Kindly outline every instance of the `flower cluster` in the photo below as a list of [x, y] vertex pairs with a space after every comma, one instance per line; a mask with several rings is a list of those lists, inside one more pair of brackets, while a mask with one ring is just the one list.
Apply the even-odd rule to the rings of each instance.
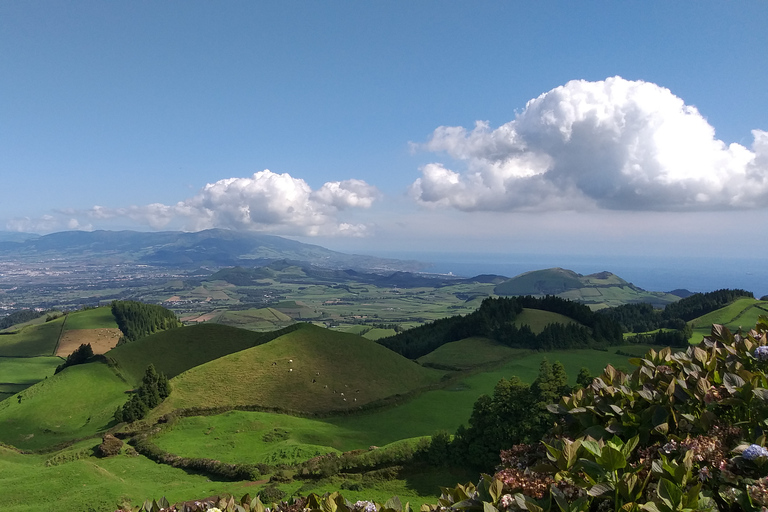
[[535, 498], [542, 498], [549, 493], [550, 485], [554, 483], [554, 479], [548, 475], [531, 471], [527, 469], [507, 468], [498, 473], [497, 476], [504, 484], [505, 488], [513, 492], [520, 492], [525, 495]]
[[755, 349], [754, 353], [754, 357], [759, 361], [768, 361], [768, 346], [759, 346]]
[[359, 512], [376, 512], [377, 508], [376, 504], [370, 501], [363, 501], [361, 500], [354, 503], [354, 509]]
[[758, 480], [752, 485], [748, 485], [747, 488], [749, 495], [753, 502], [762, 506], [768, 505], [768, 477], [765, 477]]
[[742, 457], [747, 460], [754, 460], [760, 457], [768, 457], [768, 449], [756, 444], [752, 444], [742, 452]]

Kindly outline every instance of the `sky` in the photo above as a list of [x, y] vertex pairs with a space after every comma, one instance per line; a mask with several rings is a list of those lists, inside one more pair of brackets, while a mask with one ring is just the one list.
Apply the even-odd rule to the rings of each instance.
[[218, 227], [281, 235], [339, 250], [369, 254], [402, 251], [639, 255], [741, 255], [758, 258], [768, 250], [768, 237], [762, 235], [768, 212], [768, 2], [602, 2], [432, 1], [216, 2], [194, 0], [154, 2], [0, 2], [0, 179], [5, 193], [0, 201], [0, 230], [45, 233], [73, 229], [196, 230]]

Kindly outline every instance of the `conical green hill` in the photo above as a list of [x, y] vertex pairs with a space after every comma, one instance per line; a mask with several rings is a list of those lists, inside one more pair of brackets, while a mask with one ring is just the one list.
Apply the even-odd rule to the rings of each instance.
[[442, 376], [441, 372], [422, 367], [374, 342], [352, 334], [342, 333], [303, 323], [298, 329], [262, 345], [225, 356], [187, 371], [172, 379], [172, 394], [161, 406], [161, 412], [177, 408], [200, 407], [228, 407], [242, 405], [256, 405], [310, 413], [344, 409], [355, 409], [364, 404], [396, 394], [402, 394], [436, 382]]
[[128, 380], [135, 383], [141, 379], [148, 365], [153, 364], [158, 371], [171, 378], [189, 369], [220, 357], [264, 343], [291, 330], [292, 326], [279, 331], [260, 333], [218, 324], [201, 324], [164, 331], [117, 347], [105, 354], [107, 358], [116, 363], [119, 372]]

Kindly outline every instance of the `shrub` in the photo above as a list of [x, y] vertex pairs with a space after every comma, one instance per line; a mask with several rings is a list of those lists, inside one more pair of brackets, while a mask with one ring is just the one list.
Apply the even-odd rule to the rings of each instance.
[[119, 454], [123, 444], [121, 440], [115, 437], [110, 434], [106, 434], [103, 438], [103, 442], [97, 446], [96, 451], [98, 455], [102, 457], [106, 457], [113, 456]]

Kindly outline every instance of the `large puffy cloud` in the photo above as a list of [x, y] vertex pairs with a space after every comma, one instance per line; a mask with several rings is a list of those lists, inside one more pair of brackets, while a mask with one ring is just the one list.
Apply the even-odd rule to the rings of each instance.
[[528, 102], [525, 109], [513, 120], [495, 129], [479, 121], [471, 131], [461, 127], [438, 127], [428, 142], [416, 147], [433, 152], [443, 152], [464, 165], [460, 171], [452, 170], [441, 163], [431, 163], [421, 169], [422, 175], [411, 187], [412, 193], [420, 203], [451, 206], [464, 211], [491, 210], [611, 209], [677, 211], [759, 207], [768, 199], [768, 132], [753, 130], [754, 142], [751, 150], [739, 144], [727, 144], [715, 138], [714, 129], [695, 108], [656, 84], [613, 77], [601, 82], [571, 81]]
[[156, 204], [118, 208], [96, 206], [84, 212], [64, 211], [58, 213], [73, 216], [86, 216], [94, 222], [126, 218], [158, 229], [173, 225], [181, 225], [182, 229], [197, 230], [218, 227], [296, 235], [359, 236], [365, 235], [368, 229], [366, 225], [346, 222], [339, 219], [339, 213], [349, 208], [369, 208], [380, 194], [377, 189], [363, 181], [354, 179], [326, 183], [315, 191], [302, 179], [295, 178], [286, 173], [278, 174], [265, 170], [244, 178], [229, 178], [205, 185], [195, 196], [174, 205]]

